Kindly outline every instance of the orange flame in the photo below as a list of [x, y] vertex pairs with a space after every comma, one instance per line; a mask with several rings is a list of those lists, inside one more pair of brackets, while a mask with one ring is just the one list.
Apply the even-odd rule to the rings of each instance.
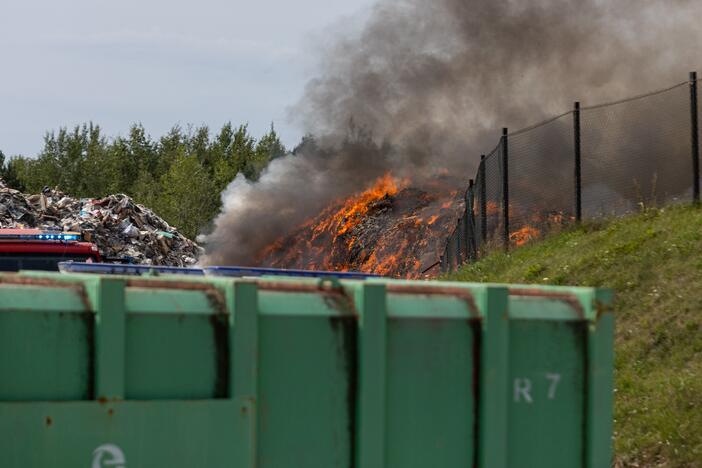
[[489, 215], [495, 215], [500, 213], [501, 211], [501, 207], [496, 202], [492, 201], [488, 201], [486, 204], [486, 214]]
[[335, 231], [335, 238], [348, 232], [354, 227], [360, 223], [369, 210], [371, 203], [396, 194], [398, 191], [398, 183], [392, 175], [386, 173], [385, 175], [376, 180], [372, 187], [356, 196], [351, 197], [345, 201], [343, 207], [325, 221], [315, 226], [313, 232], [315, 237], [325, 231], [331, 230]]
[[[419, 277], [424, 269], [433, 262], [432, 251], [434, 244], [438, 245], [449, 229], [447, 222], [455, 218], [460, 204], [457, 191], [432, 193], [409, 186], [409, 180], [396, 178], [386, 173], [365, 190], [330, 204], [326, 209], [297, 228], [294, 233], [285, 236], [262, 250], [259, 255], [259, 262], [268, 266], [342, 271], [355, 270], [397, 277]], [[407, 187], [407, 192], [399, 192]]]
[[517, 246], [521, 246], [532, 240], [536, 238], [541, 234], [539, 230], [531, 226], [527, 225], [516, 231], [510, 234], [510, 241], [514, 243]]
[[[306, 268], [336, 269], [340, 271], [347, 270], [349, 266], [328, 263], [334, 252], [328, 252], [322, 256], [325, 247], [330, 246], [334, 249], [338, 239], [350, 251], [356, 241], [355, 237], [349, 235], [355, 226], [361, 223], [373, 204], [396, 194], [402, 186], [407, 184], [408, 180], [397, 180], [389, 172], [378, 179], [366, 190], [334, 203], [315, 218], [308, 219], [300, 228], [309, 228], [311, 232], [306, 239], [296, 239], [305, 245], [305, 249], [313, 258], [318, 257], [320, 264], [309, 259]], [[258, 258], [263, 259], [281, 251], [287, 251], [283, 258], [279, 261], [285, 265], [290, 260], [307, 257], [301, 251], [294, 249], [287, 249], [286, 245], [291, 239], [283, 237], [277, 240], [265, 248], [259, 253]]]

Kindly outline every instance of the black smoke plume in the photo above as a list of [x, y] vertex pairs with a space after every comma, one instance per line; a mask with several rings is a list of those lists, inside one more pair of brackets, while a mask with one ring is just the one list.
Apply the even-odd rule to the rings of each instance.
[[273, 161], [256, 184], [238, 176], [222, 194], [224, 209], [216, 220], [213, 232], [205, 237], [208, 251], [205, 264], [253, 264], [261, 249], [294, 228], [334, 200], [366, 187], [373, 179], [388, 171], [410, 178], [418, 185], [442, 168], [459, 177], [461, 185], [474, 174], [480, 156], [497, 142], [501, 127], [519, 128], [569, 108], [574, 100], [593, 103], [624, 97], [681, 80], [700, 63], [699, 47], [702, 31], [697, 21], [702, 13], [702, 1], [676, 0], [381, 0], [375, 5], [367, 23], [355, 37], [339, 37], [325, 50], [318, 75], [310, 80], [298, 105], [292, 111], [293, 116], [311, 136], [295, 153]]

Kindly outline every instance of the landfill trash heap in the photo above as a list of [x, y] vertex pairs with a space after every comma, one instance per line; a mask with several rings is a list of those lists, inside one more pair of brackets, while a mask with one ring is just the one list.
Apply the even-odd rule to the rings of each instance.
[[96, 243], [103, 257], [129, 258], [133, 263], [174, 266], [193, 266], [203, 249], [150, 210], [124, 194], [116, 194], [97, 199], [78, 199], [67, 196], [56, 189], [44, 188], [40, 194], [27, 195], [10, 188], [0, 178], [0, 228], [35, 228], [39, 229], [82, 232], [85, 241]]

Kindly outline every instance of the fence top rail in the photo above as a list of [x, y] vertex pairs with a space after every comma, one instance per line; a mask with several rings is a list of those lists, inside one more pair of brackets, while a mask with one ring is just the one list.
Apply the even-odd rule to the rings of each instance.
[[[679, 87], [688, 85], [692, 82], [689, 80], [680, 82], [668, 87], [641, 94], [619, 100], [606, 102], [588, 106], [581, 106], [579, 110], [581, 111], [593, 110], [605, 107], [617, 105], [641, 99], [660, 94], [670, 91]], [[548, 124], [570, 114], [575, 113], [573, 109], [567, 111], [510, 133], [506, 137], [513, 137], [527, 132]], [[496, 146], [485, 158], [486, 161], [499, 152], [500, 145], [503, 143], [501, 138]], [[698, 78], [697, 81], [702, 81], [702, 78]]]
[[[689, 85], [691, 81], [687, 80], [665, 88], [633, 96], [619, 100], [613, 101], [608, 101], [603, 103], [587, 106], [580, 106], [581, 111], [598, 109], [604, 107], [621, 104], [667, 92], [682, 86]], [[574, 112], [574, 108], [567, 111], [538, 122], [513, 132], [508, 133], [507, 137], [513, 137], [527, 132], [548, 124]], [[486, 159], [493, 155], [499, 146], [499, 143], [496, 148], [486, 157]], [[698, 81], [702, 81], [702, 77], [696, 80]]]
[[537, 123], [513, 132], [507, 134], [508, 137], [513, 137], [527, 132], [548, 124], [557, 120], [574, 112], [574, 110], [571, 110], [564, 112], [555, 116], [551, 117]]
[[490, 152], [487, 155], [484, 159], [485, 163], [486, 162], [495, 155], [500, 153], [500, 148], [502, 144], [502, 139], [500, 139], [498, 143], [494, 149]]
[[627, 98], [619, 100], [606, 102], [599, 104], [587, 106], [581, 106], [580, 110], [582, 111], [598, 109], [600, 108], [622, 104], [641, 99], [664, 93], [672, 90], [682, 86], [686, 86], [692, 83], [688, 80], [678, 83], [669, 87], [645, 93], [637, 95]]

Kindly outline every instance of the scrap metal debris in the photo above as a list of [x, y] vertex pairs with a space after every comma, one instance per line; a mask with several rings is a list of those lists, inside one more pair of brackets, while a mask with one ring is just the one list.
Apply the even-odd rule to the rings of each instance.
[[95, 243], [104, 257], [129, 258], [133, 263], [175, 266], [193, 266], [203, 249], [180, 233], [152, 211], [123, 194], [117, 194], [97, 199], [74, 199], [55, 189], [45, 187], [40, 194], [27, 195], [10, 188], [0, 178], [0, 228], [35, 228], [53, 230], [82, 232], [86, 241]]

